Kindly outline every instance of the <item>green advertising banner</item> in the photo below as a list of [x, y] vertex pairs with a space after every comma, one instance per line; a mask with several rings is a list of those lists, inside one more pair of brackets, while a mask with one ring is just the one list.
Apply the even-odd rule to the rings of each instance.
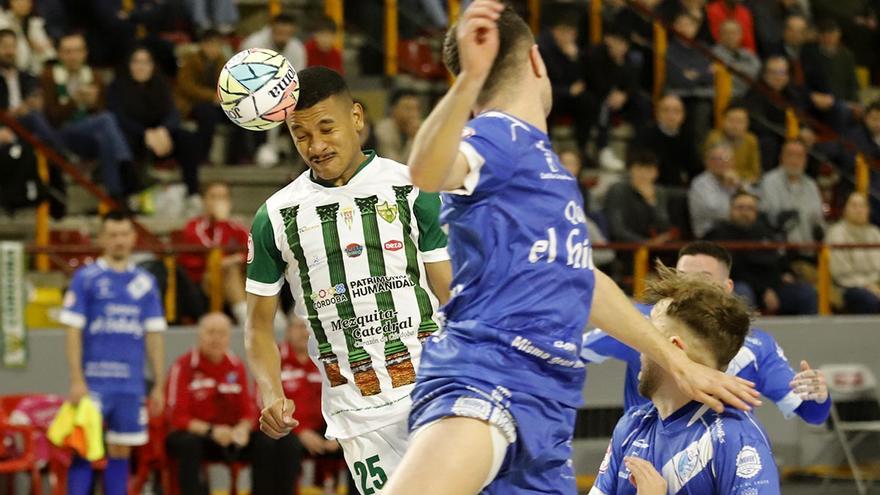
[[23, 243], [17, 242], [0, 242], [0, 358], [4, 367], [24, 367], [27, 362], [27, 334], [25, 326], [25, 256]]

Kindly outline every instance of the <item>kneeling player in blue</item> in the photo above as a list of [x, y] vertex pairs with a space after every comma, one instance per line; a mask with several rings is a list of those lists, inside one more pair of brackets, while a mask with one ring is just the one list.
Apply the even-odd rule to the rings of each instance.
[[[806, 361], [800, 362], [801, 371], [796, 374], [791, 368], [782, 349], [771, 335], [757, 328], [752, 328], [743, 345], [727, 367], [727, 374], [739, 376], [755, 383], [758, 391], [774, 402], [787, 419], [796, 414], [809, 424], [822, 424], [828, 419], [831, 403], [826, 383], [821, 371], [811, 369]], [[582, 359], [591, 363], [600, 363], [612, 357], [627, 363], [624, 396], [624, 410], [645, 404], [649, 401], [638, 393], [638, 377], [641, 367], [638, 351], [623, 343], [601, 330], [593, 330], [585, 335], [581, 355]], [[733, 290], [733, 281], [729, 278], [732, 261], [730, 253], [720, 245], [706, 241], [698, 241], [687, 245], [680, 250], [676, 268], [679, 272], [704, 274], [730, 294]], [[648, 317], [651, 311], [651, 305], [638, 304], [637, 308]]]
[[[163, 338], [166, 322], [156, 281], [151, 274], [135, 266], [130, 259], [136, 240], [133, 222], [127, 213], [109, 212], [102, 220], [99, 241], [103, 248], [103, 255], [93, 264], [80, 268], [73, 276], [59, 320], [67, 329], [67, 352], [71, 384], [69, 400], [74, 406], [87, 394], [96, 402], [104, 419], [108, 459], [104, 475], [104, 492], [108, 495], [125, 495], [127, 491], [131, 447], [147, 444], [147, 416], [145, 408], [145, 353], [148, 357], [155, 383], [150, 395], [150, 409], [155, 416], [161, 414], [164, 408], [163, 386], [164, 367]], [[68, 495], [92, 494], [93, 474], [91, 462], [77, 456], [73, 460], [68, 477]]]
[[[594, 486], [588, 495], [664, 495], [668, 494], [773, 495], [780, 493], [779, 476], [766, 435], [750, 413], [728, 408], [720, 413], [708, 409], [680, 392], [673, 378], [654, 362], [642, 354], [642, 370], [639, 376], [639, 391], [652, 402], [627, 411], [617, 425]], [[745, 304], [702, 277], [678, 274], [662, 267], [660, 277], [649, 283], [649, 297], [655, 304], [651, 313], [651, 321], [669, 341], [686, 352], [691, 359], [722, 370], [742, 346], [749, 329], [749, 312]], [[657, 473], [666, 483], [656, 483]], [[642, 459], [652, 466], [632, 459]]]
[[581, 404], [585, 367], [579, 356], [583, 329], [588, 320], [652, 357], [693, 398], [723, 411], [722, 401], [744, 409], [757, 402], [747, 382], [693, 362], [663, 337], [639, 314], [616, 284], [593, 266], [582, 197], [574, 177], [562, 167], [546, 133], [546, 117], [552, 104], [552, 91], [546, 69], [528, 25], [515, 12], [495, 0], [475, 0], [446, 38], [444, 58], [457, 77], [455, 84], [422, 125], [415, 139], [409, 169], [414, 184], [429, 191], [444, 190], [441, 222], [447, 224], [453, 279], [444, 328], [426, 342], [414, 392], [409, 422], [412, 440], [400, 465], [381, 492], [386, 495], [556, 494], [577, 493], [571, 461], [571, 441], [577, 407]]

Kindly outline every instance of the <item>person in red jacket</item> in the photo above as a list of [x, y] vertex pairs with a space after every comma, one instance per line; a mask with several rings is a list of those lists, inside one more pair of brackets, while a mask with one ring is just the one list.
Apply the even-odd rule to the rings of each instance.
[[260, 432], [253, 432], [257, 417], [254, 397], [250, 391], [244, 363], [229, 351], [229, 344], [232, 321], [223, 313], [209, 313], [199, 321], [197, 348], [179, 357], [171, 369], [167, 385], [168, 409], [171, 431], [166, 440], [167, 451], [177, 468], [180, 493], [189, 495], [208, 494], [206, 485], [200, 478], [202, 460], [235, 461], [240, 460], [250, 461], [252, 465], [253, 495], [262, 495], [291, 493], [298, 474], [301, 449], [299, 442], [291, 435], [275, 441]]
[[[222, 265], [222, 274], [225, 301], [229, 304], [238, 324], [243, 325], [246, 314], [246, 298], [244, 288], [243, 269], [248, 238], [248, 228], [229, 217], [232, 210], [229, 185], [224, 182], [217, 181], [208, 183], [202, 188], [203, 214], [189, 220], [183, 231], [182, 242], [187, 245], [202, 246], [208, 248], [218, 247], [235, 250], [224, 254]], [[195, 284], [201, 286], [206, 295], [210, 290], [210, 278], [207, 273], [206, 255], [200, 253], [180, 254], [178, 261]]]
[[307, 66], [323, 66], [332, 69], [340, 74], [343, 74], [342, 58], [341, 50], [335, 46], [337, 30], [337, 25], [330, 17], [324, 16], [314, 23], [312, 35], [305, 45], [306, 50]]
[[722, 23], [727, 20], [732, 20], [736, 22], [741, 26], [742, 34], [741, 46], [752, 53], [756, 53], [756, 44], [753, 17], [751, 11], [738, 0], [714, 0], [707, 5], [706, 9], [709, 26], [713, 39], [717, 41], [720, 40], [720, 32]]

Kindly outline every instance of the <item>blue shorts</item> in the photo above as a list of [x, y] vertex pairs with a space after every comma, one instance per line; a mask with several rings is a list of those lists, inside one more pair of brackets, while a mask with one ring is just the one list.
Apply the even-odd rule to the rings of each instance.
[[90, 396], [96, 403], [102, 415], [105, 427], [105, 439], [107, 443], [126, 446], [138, 446], [146, 444], [148, 439], [147, 428], [147, 416], [144, 396], [140, 394], [116, 392], [103, 392], [99, 390], [90, 389]]
[[410, 433], [445, 417], [471, 417], [484, 420], [498, 427], [510, 442], [504, 460], [496, 477], [481, 493], [487, 495], [551, 494], [572, 495], [577, 493], [576, 482], [571, 459], [573, 434], [576, 409], [558, 402], [468, 378], [428, 378], [419, 380], [412, 394], [413, 403], [409, 419]]

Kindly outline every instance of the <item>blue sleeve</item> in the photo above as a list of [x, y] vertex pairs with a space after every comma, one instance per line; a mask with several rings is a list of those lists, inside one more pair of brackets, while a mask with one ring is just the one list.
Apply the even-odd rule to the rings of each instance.
[[152, 275], [143, 273], [142, 277], [146, 277], [149, 281], [150, 287], [147, 293], [143, 296], [142, 303], [142, 314], [144, 329], [149, 332], [166, 330], [167, 324], [161, 299], [161, 295], [157, 283]]
[[584, 334], [583, 339], [581, 357], [584, 361], [592, 363], [599, 363], [603, 362], [609, 358], [617, 359], [628, 363], [639, 362], [639, 352], [611, 336], [602, 330], [597, 329]]
[[830, 395], [822, 404], [815, 401], [803, 401], [794, 412], [806, 422], [815, 425], [821, 425], [827, 421], [830, 413], [831, 399]]
[[782, 349], [772, 336], [768, 334], [754, 332], [762, 342], [760, 348], [752, 349], [760, 352], [758, 363], [758, 379], [756, 385], [759, 392], [774, 402], [786, 418], [790, 418], [801, 404], [802, 401], [799, 396], [792, 391], [790, 384], [795, 375]]
[[81, 329], [85, 327], [88, 314], [88, 299], [87, 284], [83, 269], [79, 269], [73, 276], [69, 287], [64, 297], [63, 304], [63, 308], [59, 316], [59, 322], [66, 326]]
[[715, 442], [716, 454], [713, 460], [713, 468], [715, 475], [715, 488], [714, 493], [722, 493], [728, 495], [780, 495], [780, 481], [777, 467], [768, 443], [760, 431], [750, 432], [744, 432], [728, 435], [724, 443]]
[[492, 192], [499, 189], [513, 177], [517, 163], [511, 157], [509, 151], [513, 145], [512, 137], [517, 131], [514, 126], [518, 125], [513, 120], [509, 122], [502, 118], [482, 116], [469, 122], [463, 133], [463, 137], [459, 149], [468, 162], [469, 172], [461, 189], [451, 192], [459, 194], [476, 196]]

